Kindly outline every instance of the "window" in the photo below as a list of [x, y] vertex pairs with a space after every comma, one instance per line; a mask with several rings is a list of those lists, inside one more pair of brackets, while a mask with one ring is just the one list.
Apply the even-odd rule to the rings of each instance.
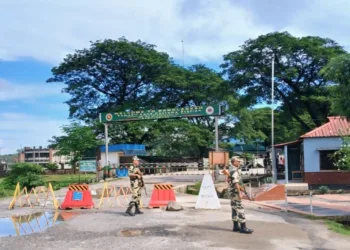
[[337, 170], [337, 166], [336, 168], [334, 165], [335, 160], [332, 157], [332, 155], [337, 151], [335, 150], [323, 150], [325, 151], [320, 151], [320, 170]]

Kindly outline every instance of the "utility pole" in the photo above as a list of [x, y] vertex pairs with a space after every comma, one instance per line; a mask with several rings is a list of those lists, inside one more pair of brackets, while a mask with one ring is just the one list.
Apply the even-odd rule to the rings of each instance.
[[184, 42], [182, 39], [182, 51], [183, 63], [183, 67], [185, 67], [184, 60]]
[[274, 102], [274, 54], [272, 54], [272, 63], [271, 68], [272, 66], [271, 79], [271, 145], [272, 163], [273, 177], [275, 181], [277, 181], [277, 177], [276, 158], [274, 144], [274, 106], [273, 108]]

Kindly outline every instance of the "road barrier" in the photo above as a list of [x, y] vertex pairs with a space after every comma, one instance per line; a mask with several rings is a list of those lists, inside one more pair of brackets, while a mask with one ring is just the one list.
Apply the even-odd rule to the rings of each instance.
[[75, 208], [86, 209], [90, 209], [94, 207], [94, 202], [93, 202], [91, 193], [87, 184], [70, 184], [68, 188], [64, 201], [60, 207], [62, 209], [71, 209]]
[[170, 201], [176, 201], [175, 193], [174, 192], [174, 188], [172, 184], [154, 184], [154, 188], [152, 194], [151, 199], [149, 203], [149, 208], [151, 208], [162, 207], [167, 206]]
[[[38, 206], [41, 207], [45, 208], [47, 205], [48, 200], [49, 202], [49, 196], [51, 195], [52, 200], [51, 200], [53, 205], [56, 210], [59, 209], [59, 203], [56, 198], [51, 184], [50, 182], [46, 191], [44, 187], [34, 188], [33, 187], [29, 193], [28, 192], [26, 187], [24, 187], [21, 191], [20, 184], [21, 183], [17, 183], [14, 193], [13, 198], [8, 208], [10, 210], [15, 208], [17, 202], [19, 203], [19, 207], [23, 208], [21, 207], [27, 206], [33, 208]], [[40, 194], [43, 194], [45, 200], [43, 206], [41, 205]], [[22, 204], [23, 200], [24, 198], [24, 203]], [[34, 197], [34, 201], [32, 200]]]
[[[107, 204], [109, 208], [114, 207], [115, 203], [116, 204], [120, 207], [124, 207], [128, 205], [129, 201], [128, 197], [127, 199], [127, 194], [131, 193], [131, 191], [129, 187], [125, 187], [122, 185], [120, 186], [110, 185], [106, 182], [105, 181], [104, 186], [99, 200], [99, 204], [97, 208], [98, 209], [104, 208], [104, 199], [108, 200], [107, 201]], [[123, 203], [124, 200], [124, 205]]]

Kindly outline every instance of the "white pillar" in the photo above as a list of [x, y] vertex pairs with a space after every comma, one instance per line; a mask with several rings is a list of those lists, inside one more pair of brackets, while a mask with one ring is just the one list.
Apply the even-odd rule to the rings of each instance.
[[107, 123], [103, 124], [105, 125], [105, 148], [106, 146], [105, 155], [105, 166], [109, 165], [108, 164], [108, 125]]
[[288, 183], [288, 179], [289, 181], [288, 174], [288, 166], [289, 168], [288, 163], [288, 147], [286, 144], [284, 147], [284, 158], [285, 174], [285, 181], [287, 185]]
[[215, 116], [215, 137], [216, 151], [217, 152], [219, 151], [218, 140], [218, 118], [219, 117]]

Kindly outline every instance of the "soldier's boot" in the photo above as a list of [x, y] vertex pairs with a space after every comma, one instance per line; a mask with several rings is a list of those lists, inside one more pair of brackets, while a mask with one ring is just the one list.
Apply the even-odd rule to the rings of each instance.
[[143, 213], [141, 210], [140, 212], [139, 205], [140, 204], [136, 204], [135, 213], [136, 214], [143, 214]]
[[254, 231], [253, 230], [246, 227], [246, 223], [241, 223], [240, 233], [241, 231], [241, 233], [250, 234]]
[[130, 216], [136, 216], [134, 215], [136, 214], [132, 213], [132, 209], [134, 205], [133, 203], [130, 203], [126, 211], [126, 214]]
[[234, 221], [233, 230], [233, 232], [240, 232], [240, 228], [238, 222], [236, 221]]

